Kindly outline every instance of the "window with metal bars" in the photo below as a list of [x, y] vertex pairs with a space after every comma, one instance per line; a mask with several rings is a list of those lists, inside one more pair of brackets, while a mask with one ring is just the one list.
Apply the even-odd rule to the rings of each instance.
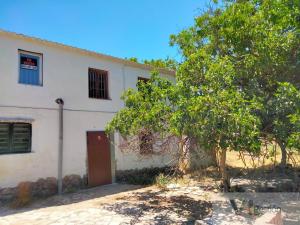
[[147, 83], [150, 79], [142, 77], [138, 77], [138, 81], [141, 82]]
[[25, 123], [0, 123], [0, 154], [22, 153], [30, 152], [31, 150], [31, 131], [32, 129], [31, 124]]
[[137, 85], [137, 87], [139, 91], [140, 87], [141, 84], [149, 82], [150, 79], [142, 77], [138, 77], [138, 81], [136, 87]]
[[108, 72], [106, 71], [97, 69], [89, 68], [89, 98], [104, 99], [109, 99], [108, 92]]
[[[146, 130], [144, 130], [140, 132], [139, 136], [139, 140], [140, 154], [146, 155], [147, 154], [152, 154], [153, 152], [153, 136], [151, 132]], [[138, 81], [137, 86], [139, 91], [140, 89], [140, 85], [149, 82], [150, 79], [142, 77], [138, 77]], [[150, 89], [147, 90], [150, 91]]]
[[139, 136], [139, 140], [140, 154], [144, 155], [153, 153], [153, 136], [152, 132], [145, 130], [144, 130], [140, 132]]

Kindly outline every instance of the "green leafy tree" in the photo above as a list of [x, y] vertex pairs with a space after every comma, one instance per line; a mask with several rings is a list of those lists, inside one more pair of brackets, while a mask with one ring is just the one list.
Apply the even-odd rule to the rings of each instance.
[[[260, 147], [260, 140], [259, 136], [260, 120], [252, 111], [260, 108], [261, 106], [255, 99], [249, 100], [239, 87], [235, 83], [235, 71], [233, 65], [227, 57], [217, 60], [211, 60], [210, 56], [205, 56], [201, 52], [188, 59], [183, 63], [178, 72], [180, 76], [177, 85], [182, 100], [177, 103], [180, 107], [179, 114], [184, 116], [180, 120], [186, 120], [185, 133], [196, 138], [199, 144], [209, 151], [217, 153], [217, 160], [221, 173], [224, 189], [226, 190], [230, 187], [229, 177], [226, 171], [226, 153], [231, 150], [236, 151], [246, 151], [254, 154], [259, 153]], [[201, 81], [201, 85], [194, 85], [186, 86], [186, 82], [189, 78], [190, 68], [194, 68], [195, 61], [200, 62], [200, 65], [205, 65], [205, 69], [199, 78]]]
[[138, 82], [138, 89], [129, 89], [123, 94], [122, 98], [125, 103], [125, 107], [118, 112], [107, 126], [105, 130], [109, 133], [117, 130], [123, 137], [137, 136], [146, 130], [149, 133], [158, 133], [163, 141], [174, 138], [178, 139], [179, 147], [179, 155], [178, 160], [183, 161], [182, 157], [183, 155], [184, 147], [183, 143], [185, 138], [183, 126], [185, 121], [178, 115], [178, 111], [180, 111], [177, 106], [178, 98], [179, 100], [178, 92], [175, 85], [169, 80], [159, 77], [157, 72], [153, 72], [149, 82]]
[[280, 83], [277, 89], [273, 98], [269, 102], [270, 106], [265, 109], [274, 109], [264, 113], [269, 116], [269, 120], [271, 120], [272, 124], [269, 130], [275, 138], [280, 147], [282, 151], [282, 164], [285, 165], [286, 163], [286, 147], [299, 149], [299, 142], [300, 138], [299, 134], [300, 130], [298, 117], [299, 119], [300, 99], [300, 91], [291, 84], [289, 83]]
[[[251, 114], [251, 110], [257, 106], [252, 102], [246, 99], [238, 87], [234, 85], [233, 78], [234, 70], [229, 60], [223, 59], [219, 61], [207, 63], [207, 69], [204, 75], [201, 87], [197, 86], [186, 86], [184, 82], [180, 80], [175, 84], [165, 79], [161, 78], [156, 74], [153, 74], [149, 82], [145, 83], [140, 83], [138, 90], [129, 89], [123, 96], [125, 103], [125, 108], [119, 111], [106, 128], [107, 132], [118, 131], [125, 136], [136, 135], [142, 130], [146, 129], [152, 132], [161, 134], [164, 138], [175, 136], [178, 140], [178, 149], [179, 153], [178, 162], [179, 167], [184, 169], [184, 165], [186, 140], [193, 139], [197, 139], [200, 144], [208, 149], [219, 153], [219, 165], [223, 183], [225, 190], [229, 188], [229, 177], [226, 171], [226, 152], [230, 150], [257, 152], [260, 145], [258, 135], [259, 119]], [[188, 60], [180, 67], [184, 72], [185, 66], [189, 65], [190, 61]]]
[[[135, 135], [144, 129], [160, 134], [164, 137], [175, 136], [180, 140], [177, 145], [181, 157], [184, 153], [185, 140], [194, 138], [209, 151], [218, 152], [218, 160], [223, 182], [224, 188], [229, 187], [229, 178], [226, 172], [226, 151], [247, 151], [253, 154], [259, 153], [262, 138], [272, 137], [278, 144], [281, 140], [287, 146], [299, 147], [299, 111], [298, 97], [292, 97], [299, 92], [300, 80], [299, 74], [300, 68], [299, 5], [297, 0], [267, 0], [263, 1], [255, 0], [245, 1], [224, 1], [222, 7], [212, 7], [195, 19], [195, 25], [171, 37], [171, 44], [179, 47], [183, 57], [183, 62], [177, 66], [176, 82], [175, 84], [154, 74], [148, 83], [140, 84], [138, 90], [129, 89], [123, 96], [125, 108], [121, 110], [107, 126], [107, 131], [111, 132], [115, 130], [126, 136]], [[152, 61], [156, 68], [161, 62]]]
[[172, 129], [170, 118], [174, 109], [172, 96], [173, 88], [172, 82], [166, 79], [159, 77], [157, 72], [153, 72], [152, 76], [148, 82], [138, 82], [138, 89], [129, 89], [121, 96], [125, 103], [125, 107], [118, 112], [111, 122], [107, 125], [106, 130], [109, 132], [116, 130], [125, 135], [135, 135], [142, 129], [146, 128], [155, 132], [160, 132], [162, 135], [170, 133]]
[[143, 63], [145, 64], [154, 66], [156, 68], [164, 68], [172, 70], [176, 70], [178, 66], [178, 64], [175, 60], [168, 58], [164, 59], [165, 60], [161, 59], [154, 60], [156, 59], [148, 60], [144, 60]]
[[[190, 61], [189, 65], [185, 67], [183, 72], [179, 74], [180, 78], [184, 80], [187, 86], [200, 86], [203, 81], [203, 74], [205, 74], [207, 69], [207, 60], [217, 61], [221, 58], [227, 57], [233, 66], [234, 74], [234, 85], [239, 86], [249, 100], [256, 99], [263, 107], [254, 111], [260, 118], [262, 122], [261, 131], [261, 137], [274, 139], [281, 146], [282, 150], [282, 165], [285, 165], [286, 154], [285, 147], [282, 143], [286, 143], [286, 138], [292, 134], [289, 129], [285, 129], [281, 125], [284, 135], [278, 135], [278, 116], [287, 118], [291, 112], [287, 110], [284, 117], [281, 112], [273, 112], [280, 107], [274, 107], [273, 103], [278, 101], [278, 96], [277, 92], [282, 82], [292, 83], [298, 91], [300, 87], [300, 0], [263, 0], [234, 1], [223, 1], [222, 7], [216, 6], [209, 9], [200, 16], [195, 18], [195, 25], [183, 31], [176, 35], [171, 35], [171, 45], [177, 45], [182, 53], [184, 60]], [[293, 135], [298, 134], [294, 132]]]
[[132, 62], [134, 62], [138, 63], [139, 62], [137, 58], [135, 57], [132, 57], [128, 58], [124, 58]]
[[290, 121], [294, 127], [294, 129], [288, 139], [288, 147], [298, 149], [300, 149], [300, 116], [300, 111], [298, 111], [294, 114], [290, 116]]
[[163, 59], [159, 59], [143, 60], [139, 60], [139, 59], [135, 57], [127, 58], [127, 60], [134, 62], [141, 63], [148, 65], [150, 65], [157, 69], [161, 69], [162, 68], [172, 70], [176, 70], [179, 64], [176, 60], [169, 58]]

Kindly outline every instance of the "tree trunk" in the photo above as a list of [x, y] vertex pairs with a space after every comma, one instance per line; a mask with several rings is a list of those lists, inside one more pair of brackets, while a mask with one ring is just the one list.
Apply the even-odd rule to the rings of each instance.
[[282, 169], [285, 169], [287, 162], [287, 156], [286, 145], [280, 141], [278, 143], [281, 149], [281, 154], [282, 158], [281, 156], [281, 161], [280, 165]]
[[212, 165], [217, 166], [218, 166], [217, 153], [217, 152], [214, 148], [210, 153], [211, 158], [212, 162]]
[[179, 166], [179, 171], [184, 174], [186, 173], [187, 167], [186, 153], [184, 147], [185, 149], [185, 143], [184, 139], [185, 140], [183, 136], [182, 136], [180, 141], [179, 144], [179, 163], [178, 168]]
[[228, 192], [230, 187], [229, 177], [226, 169], [226, 149], [222, 149], [221, 151], [220, 160], [220, 170], [222, 179], [222, 183], [224, 190], [224, 192]]

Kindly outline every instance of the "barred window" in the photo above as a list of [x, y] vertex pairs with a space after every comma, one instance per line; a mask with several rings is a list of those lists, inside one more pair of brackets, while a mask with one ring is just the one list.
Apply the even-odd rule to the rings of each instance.
[[30, 152], [31, 150], [31, 128], [32, 130], [31, 124], [25, 123], [0, 123], [0, 154], [21, 153]]
[[[139, 142], [140, 154], [142, 154], [144, 155], [153, 153], [153, 136], [151, 132], [146, 130], [144, 130], [140, 132], [139, 137]], [[145, 83], [149, 82], [150, 79], [142, 77], [138, 77], [138, 81], [137, 86], [139, 91], [140, 90], [139, 87], [140, 87], [139, 84]]]
[[150, 79], [142, 77], [138, 77], [138, 81], [141, 82], [147, 83]]
[[151, 132], [149, 131], [141, 131], [139, 135], [139, 140], [140, 154], [149, 154], [153, 153], [153, 136]]
[[97, 69], [89, 68], [89, 98], [104, 99], [109, 99], [108, 94], [108, 72], [106, 71]]

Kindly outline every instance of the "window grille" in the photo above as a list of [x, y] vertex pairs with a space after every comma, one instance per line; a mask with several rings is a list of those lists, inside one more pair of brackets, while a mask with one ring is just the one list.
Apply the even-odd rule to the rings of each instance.
[[89, 96], [90, 98], [103, 99], [108, 99], [108, 72], [106, 71], [95, 69], [89, 68]]

